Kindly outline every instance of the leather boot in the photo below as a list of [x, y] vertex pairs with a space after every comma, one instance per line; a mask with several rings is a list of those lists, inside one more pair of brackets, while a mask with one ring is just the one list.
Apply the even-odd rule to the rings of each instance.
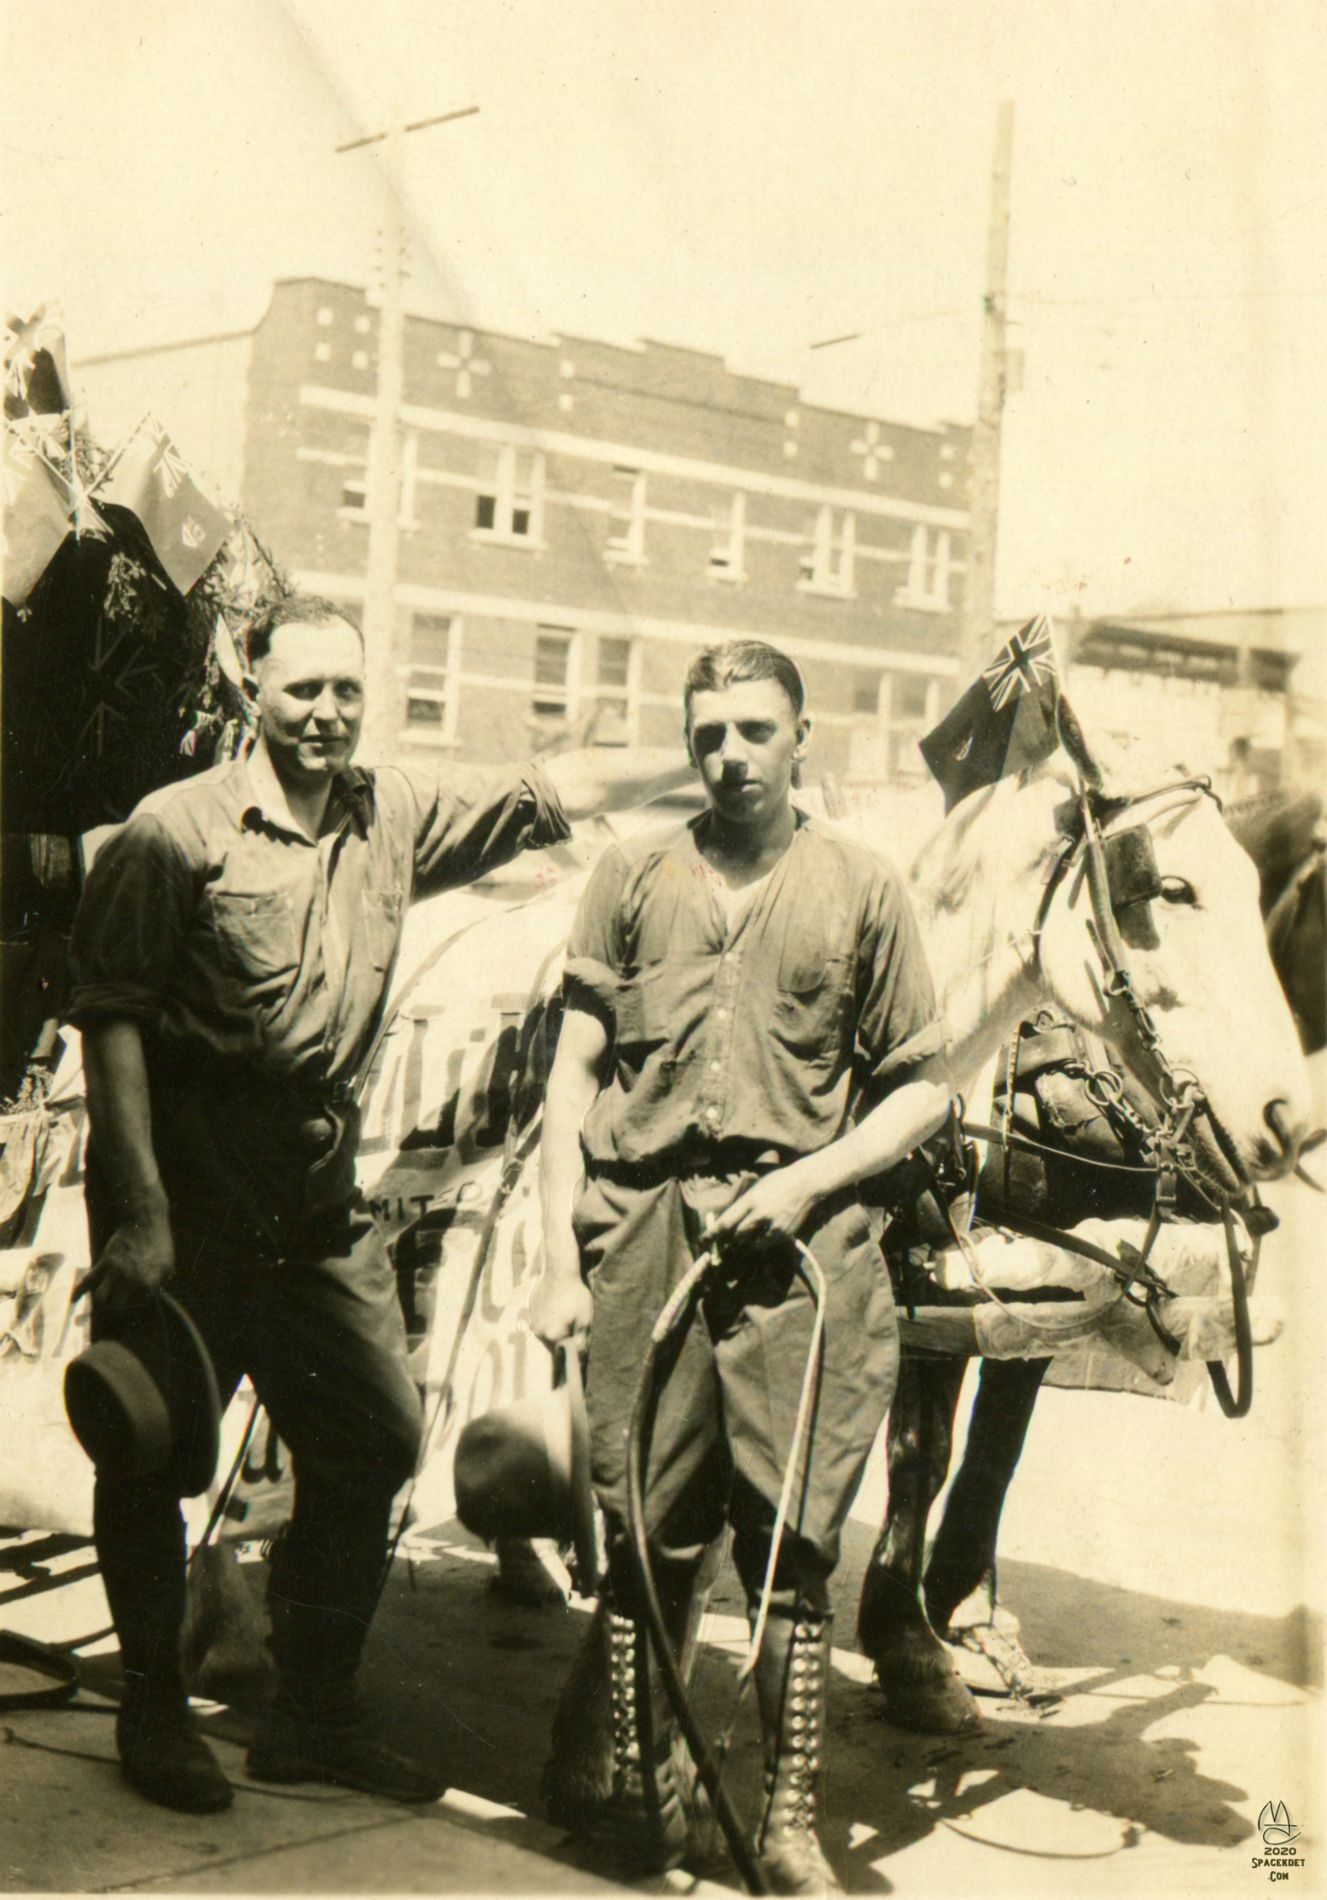
[[829, 1650], [829, 1617], [798, 1608], [793, 1614], [771, 1604], [754, 1673], [764, 1746], [764, 1806], [753, 1844], [771, 1893], [837, 1895], [843, 1891], [823, 1852], [817, 1833], [817, 1807], [823, 1783], [822, 1757]]
[[94, 1534], [105, 1590], [121, 1648], [124, 1682], [116, 1725], [117, 1748], [124, 1777], [137, 1792], [154, 1803], [183, 1812], [214, 1813], [230, 1807], [234, 1793], [215, 1756], [196, 1729], [183, 1682], [179, 1653], [186, 1598], [184, 1530], [178, 1499], [168, 1488], [110, 1482], [99, 1474], [94, 1488]]
[[130, 1785], [148, 1800], [177, 1811], [200, 1814], [221, 1812], [232, 1804], [233, 1791], [214, 1754], [197, 1731], [180, 1678], [155, 1680], [148, 1689], [141, 1677], [127, 1673], [116, 1723], [116, 1741], [123, 1775]]
[[377, 1522], [367, 1507], [346, 1526], [341, 1563], [319, 1567], [317, 1545], [292, 1527], [275, 1545], [268, 1596], [272, 1652], [280, 1679], [275, 1700], [260, 1721], [245, 1765], [251, 1778], [279, 1783], [320, 1782], [404, 1802], [435, 1802], [446, 1790], [446, 1780], [387, 1744], [361, 1709], [355, 1683], [365, 1636], [376, 1605], [383, 1558], [386, 1504], [380, 1504]]
[[688, 1829], [677, 1764], [677, 1728], [661, 1670], [643, 1622], [609, 1610], [606, 1618], [609, 1682], [609, 1711], [613, 1756], [613, 1791], [593, 1822], [592, 1837], [605, 1845], [622, 1873], [661, 1873], [679, 1865], [687, 1848]]

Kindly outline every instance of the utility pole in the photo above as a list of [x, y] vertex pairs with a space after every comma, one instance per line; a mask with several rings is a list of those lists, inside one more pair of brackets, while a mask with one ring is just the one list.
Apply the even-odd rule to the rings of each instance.
[[478, 106], [471, 106], [409, 123], [398, 123], [335, 147], [338, 154], [373, 146], [381, 146], [384, 206], [375, 406], [367, 475], [369, 536], [364, 615], [365, 660], [369, 691], [365, 733], [365, 754], [375, 760], [386, 757], [403, 724], [404, 673], [395, 602], [401, 486], [401, 441], [400, 414], [404, 385], [404, 260], [408, 234], [402, 168], [404, 136], [478, 113]]
[[963, 691], [988, 658], [995, 622], [994, 587], [999, 505], [1001, 434], [1008, 370], [1006, 339], [1008, 253], [1014, 109], [1011, 100], [999, 105], [990, 188], [982, 343], [977, 417], [971, 444], [969, 496], [970, 517], [963, 602], [959, 623], [957, 688]]

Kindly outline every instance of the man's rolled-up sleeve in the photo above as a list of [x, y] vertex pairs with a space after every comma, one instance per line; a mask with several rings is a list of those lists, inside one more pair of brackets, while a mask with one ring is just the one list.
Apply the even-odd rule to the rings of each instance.
[[867, 902], [858, 1004], [858, 1046], [865, 1078], [873, 1093], [887, 1092], [941, 1053], [947, 1044], [944, 1020], [938, 1017], [932, 981], [912, 908], [904, 889], [894, 874], [884, 868]]
[[620, 961], [620, 903], [626, 875], [626, 862], [619, 847], [610, 846], [598, 860], [583, 892], [565, 956], [564, 993], [567, 1003], [599, 1015], [612, 1033], [616, 1022], [616, 994]]
[[64, 1019], [81, 1030], [102, 1021], [128, 1018], [149, 1024], [158, 1017], [194, 906], [194, 874], [180, 848], [153, 815], [135, 817], [103, 845], [88, 876], [75, 919], [70, 944], [70, 992]]
[[415, 803], [415, 890], [421, 896], [463, 886], [506, 864], [523, 850], [558, 843], [572, 834], [556, 790], [544, 770], [531, 761], [517, 768], [489, 769], [457, 767], [433, 778], [414, 771], [406, 774]]

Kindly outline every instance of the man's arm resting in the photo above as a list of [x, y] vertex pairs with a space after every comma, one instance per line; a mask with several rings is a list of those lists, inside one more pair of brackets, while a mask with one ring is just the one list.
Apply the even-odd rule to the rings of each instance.
[[639, 748], [615, 749], [599, 747], [572, 751], [538, 762], [555, 788], [567, 819], [574, 821], [600, 813], [642, 805], [695, 779], [695, 769], [681, 748]]
[[710, 1231], [714, 1238], [779, 1234], [791, 1237], [799, 1233], [817, 1204], [840, 1189], [894, 1166], [942, 1126], [952, 1104], [951, 1090], [936, 1070], [929, 1068], [897, 1088], [856, 1126], [824, 1148], [787, 1165], [753, 1183], [712, 1224]]
[[529, 1312], [532, 1331], [550, 1347], [574, 1334], [588, 1332], [592, 1310], [591, 1297], [581, 1278], [579, 1251], [572, 1227], [572, 1201], [582, 1173], [580, 1134], [584, 1120], [599, 1091], [601, 1065], [607, 1048], [608, 1034], [600, 1017], [573, 1006], [566, 1010], [546, 1093], [541, 1148], [541, 1195], [543, 1218], [543, 1265], [530, 1297]]
[[139, 1026], [132, 1019], [109, 1019], [83, 1028], [83, 1062], [89, 1119], [99, 1168], [108, 1189], [116, 1229], [93, 1266], [94, 1298], [103, 1309], [115, 1311], [143, 1298], [170, 1277], [174, 1264], [167, 1203], [152, 1145], [150, 1098], [146, 1063]]

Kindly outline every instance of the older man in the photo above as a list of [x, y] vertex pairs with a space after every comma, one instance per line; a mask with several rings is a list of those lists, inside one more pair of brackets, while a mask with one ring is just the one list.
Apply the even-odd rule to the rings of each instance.
[[[119, 1316], [168, 1280], [212, 1353], [223, 1401], [247, 1371], [293, 1459], [294, 1515], [273, 1556], [269, 1594], [280, 1691], [249, 1752], [249, 1773], [262, 1780], [322, 1780], [404, 1799], [434, 1799], [442, 1784], [386, 1746], [361, 1720], [353, 1688], [357, 1664], [381, 1586], [392, 1497], [414, 1468], [421, 1424], [391, 1267], [355, 1184], [357, 1116], [351, 1089], [378, 1025], [410, 898], [464, 884], [527, 849], [566, 837], [568, 819], [644, 800], [686, 775], [682, 753], [571, 753], [541, 766], [421, 775], [393, 767], [352, 768], [366, 697], [361, 635], [336, 606], [294, 595], [271, 607], [253, 627], [248, 648], [258, 690], [258, 736], [248, 755], [149, 796], [96, 859], [74, 927], [69, 1020], [82, 1030], [90, 1123], [87, 1193], [93, 1248], [94, 1334], [113, 1333]], [[149, 1800], [200, 1813], [228, 1806], [232, 1788], [190, 1721], [177, 1653], [185, 1604], [184, 1529], [173, 1485], [97, 1478], [94, 1535], [126, 1674], [116, 1737], [125, 1777]]]
[[[609, 1522], [610, 1660], [617, 1783], [603, 1827], [636, 1862], [672, 1865], [686, 1845], [660, 1676], [647, 1645], [625, 1525], [625, 1430], [654, 1319], [702, 1249], [715, 1254], [699, 1314], [671, 1358], [655, 1424], [645, 1510], [657, 1582], [676, 1639], [681, 1639], [703, 1550], [728, 1521], [753, 1620], [771, 1567], [772, 1596], [754, 1671], [765, 1746], [765, 1801], [754, 1844], [773, 1892], [822, 1892], [835, 1886], [815, 1831], [832, 1573], [842, 1524], [894, 1387], [898, 1348], [888, 1275], [854, 1184], [893, 1165], [935, 1131], [949, 1110], [929, 979], [903, 888], [883, 862], [794, 808], [790, 791], [811, 730], [799, 671], [784, 653], [747, 640], [701, 652], [686, 677], [686, 743], [701, 775], [708, 809], [678, 835], [609, 848], [587, 886], [567, 955], [568, 1005], [548, 1089], [543, 1147], [546, 1264], [529, 1306], [533, 1328], [548, 1343], [590, 1331], [589, 1404], [594, 1479]], [[807, 1443], [795, 1447], [799, 1392], [814, 1343], [814, 1273], [803, 1276], [795, 1241], [811, 1249], [823, 1279], [823, 1357]], [[798, 1470], [783, 1547], [771, 1552], [776, 1507], [790, 1458]]]

